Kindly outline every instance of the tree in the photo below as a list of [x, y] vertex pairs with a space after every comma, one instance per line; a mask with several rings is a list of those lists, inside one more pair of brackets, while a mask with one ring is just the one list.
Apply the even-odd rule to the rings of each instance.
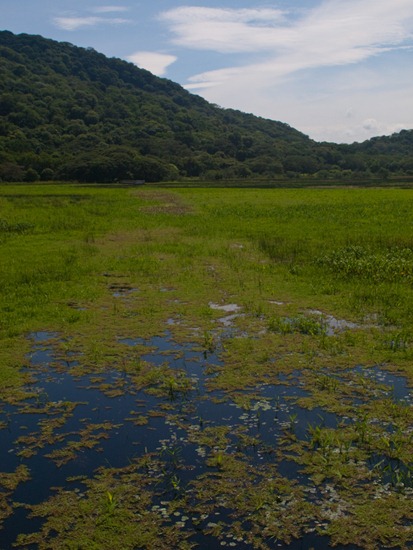
[[54, 171], [50, 168], [46, 168], [41, 172], [40, 179], [43, 181], [49, 181], [53, 180], [54, 176]]
[[24, 176], [24, 181], [29, 182], [34, 182], [40, 180], [38, 172], [34, 169], [29, 167]]
[[0, 166], [0, 180], [4, 182], [14, 182], [23, 181], [24, 176], [24, 172], [22, 168], [18, 165], [12, 162], [3, 162]]
[[330, 143], [316, 143], [300, 132], [283, 123], [264, 119], [230, 109], [223, 109], [191, 94], [176, 84], [119, 59], [109, 59], [93, 50], [28, 35], [17, 35], [0, 31], [0, 162], [10, 162], [3, 170], [8, 178], [19, 179], [31, 168], [43, 177], [43, 169], [55, 170], [53, 177], [86, 181], [112, 181], [123, 178], [158, 180], [177, 176], [202, 177], [209, 173], [217, 177], [268, 177], [320, 173], [328, 178], [332, 173], [354, 177], [380, 173], [381, 167], [395, 173], [413, 173], [412, 155], [413, 131], [404, 130], [398, 134], [369, 140], [361, 144], [341, 145]]

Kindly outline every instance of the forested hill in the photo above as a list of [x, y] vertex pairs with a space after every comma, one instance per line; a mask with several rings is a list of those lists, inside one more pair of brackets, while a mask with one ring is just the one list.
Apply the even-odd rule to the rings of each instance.
[[327, 178], [363, 177], [413, 174], [413, 131], [405, 131], [393, 136], [347, 146], [315, 142], [286, 124], [215, 106], [168, 80], [159, 78], [127, 62], [113, 58], [109, 59], [93, 50], [30, 35], [16, 35], [4, 30], [0, 35], [0, 176], [3, 181], [51, 179], [107, 182], [131, 178], [152, 181], [190, 177], [205, 179], [238, 178], [280, 178], [303, 175]]

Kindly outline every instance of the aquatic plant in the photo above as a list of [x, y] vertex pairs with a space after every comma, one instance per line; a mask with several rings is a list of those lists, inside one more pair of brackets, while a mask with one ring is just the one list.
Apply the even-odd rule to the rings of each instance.
[[[206, 534], [214, 544], [245, 544], [258, 548], [289, 543], [295, 538], [324, 534], [331, 537], [331, 544], [369, 547], [405, 545], [413, 539], [411, 504], [412, 409], [410, 391], [413, 294], [408, 275], [396, 274], [400, 267], [410, 270], [409, 238], [397, 220], [412, 222], [412, 196], [404, 189], [259, 190], [241, 189], [122, 189], [66, 186], [3, 186], [0, 196], [8, 223], [33, 223], [32, 229], [0, 233], [0, 391], [5, 412], [0, 428], [6, 440], [7, 464], [58, 466], [60, 489], [28, 505], [28, 513], [43, 520], [28, 534], [17, 537], [18, 547], [64, 548], [74, 541], [83, 548], [107, 548], [114, 538], [122, 548], [188, 548]], [[0, 474], [7, 516], [12, 514], [19, 486], [9, 481], [14, 469]], [[243, 313], [225, 327], [209, 304], [239, 304]], [[74, 397], [80, 388], [97, 403]], [[346, 323], [331, 331], [330, 320], [347, 319]], [[82, 468], [86, 476], [64, 478]], [[40, 388], [59, 387], [59, 398], [51, 391]], [[23, 528], [30, 532], [30, 517]], [[46, 333], [55, 335], [40, 343]]]
[[107, 510], [110, 514], [113, 513], [117, 505], [116, 501], [112, 493], [108, 491], [107, 492], [106, 494], [107, 498]]
[[312, 316], [299, 315], [294, 317], [273, 317], [269, 319], [268, 326], [269, 330], [283, 334], [296, 333], [313, 336], [325, 334], [326, 330], [325, 324], [321, 318]]
[[215, 338], [213, 333], [209, 331], [204, 331], [203, 345], [206, 354], [208, 353], [212, 353], [215, 351], [216, 345]]

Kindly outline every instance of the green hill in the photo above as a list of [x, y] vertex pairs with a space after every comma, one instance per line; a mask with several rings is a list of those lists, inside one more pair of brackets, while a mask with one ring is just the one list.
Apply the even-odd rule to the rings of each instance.
[[154, 181], [186, 177], [206, 179], [239, 178], [282, 178], [306, 174], [325, 178], [357, 176], [364, 177], [379, 173], [408, 174], [413, 172], [412, 132], [403, 131], [400, 135], [347, 146], [315, 142], [286, 124], [215, 106], [168, 80], [159, 78], [127, 62], [113, 58], [109, 59], [95, 51], [30, 35], [16, 35], [4, 30], [0, 35], [0, 177], [4, 181], [51, 179], [108, 182], [130, 178]]

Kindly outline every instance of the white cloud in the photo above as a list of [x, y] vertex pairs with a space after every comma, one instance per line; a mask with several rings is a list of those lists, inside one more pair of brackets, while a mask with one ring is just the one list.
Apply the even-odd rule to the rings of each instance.
[[83, 17], [79, 16], [62, 16], [60, 17], [55, 17], [53, 20], [56, 26], [63, 30], [72, 31], [87, 27], [94, 27], [107, 24], [112, 25], [119, 25], [129, 23], [129, 20], [120, 18], [108, 18], [93, 16], [87, 16]]
[[99, 6], [90, 11], [92, 11], [96, 13], [104, 13], [121, 12], [125, 12], [129, 10], [129, 8], [125, 6]]
[[274, 30], [285, 19], [282, 10], [270, 9], [227, 9], [196, 7], [180, 7], [163, 13], [159, 18], [169, 24], [172, 31], [176, 36], [174, 42], [179, 45], [191, 48], [217, 51], [224, 53], [245, 52], [266, 50], [270, 48], [275, 37]]
[[[388, 103], [379, 103], [376, 98], [392, 103], [402, 78], [401, 71], [386, 80], [378, 65], [383, 57], [391, 58], [393, 53], [413, 46], [413, 0], [323, 0], [315, 8], [292, 12], [264, 8], [248, 9], [222, 9], [185, 6], [164, 12], [161, 17], [173, 34], [173, 42], [181, 47], [230, 54], [228, 67], [195, 74], [188, 78], [187, 88], [199, 92], [208, 100], [226, 107], [232, 107], [288, 122], [318, 138], [323, 134], [350, 131], [364, 139], [364, 134], [395, 126], [384, 113], [389, 109]], [[413, 118], [412, 106], [408, 106], [407, 99], [413, 90], [411, 78], [405, 81], [399, 110], [393, 108], [393, 120], [408, 120]], [[368, 75], [353, 73], [347, 82], [333, 79], [330, 74], [345, 74], [348, 67], [363, 69]], [[357, 107], [363, 103], [364, 114], [356, 117]], [[407, 106], [406, 117], [401, 117], [401, 105]], [[367, 71], [368, 63], [374, 60], [376, 67]], [[363, 121], [376, 118], [376, 124], [367, 124]]]
[[[367, 71], [366, 80], [358, 81], [361, 68], [353, 66], [332, 74], [314, 74], [310, 71], [300, 79], [291, 79], [279, 84], [275, 92], [271, 93], [261, 89], [252, 95], [253, 100], [248, 99], [252, 91], [241, 89], [237, 108], [272, 119], [284, 121], [319, 141], [347, 142], [360, 141], [379, 135], [387, 135], [405, 128], [413, 128], [413, 114], [411, 98], [413, 94], [413, 74], [407, 75], [405, 80], [395, 79], [395, 72], [390, 68], [378, 67], [376, 75], [372, 70]], [[210, 101], [220, 104], [219, 87], [211, 90], [206, 90], [204, 94]], [[367, 87], [370, 78], [372, 87]], [[381, 80], [388, 85], [380, 85]]]
[[[303, 12], [301, 18], [288, 20], [288, 13], [273, 9], [227, 9], [188, 7], [175, 8], [162, 14], [162, 19], [168, 23], [175, 36], [174, 42], [181, 46], [224, 53], [251, 53], [262, 52], [267, 58], [263, 61], [237, 68], [238, 72], [248, 69], [263, 73], [269, 70], [276, 75], [286, 74], [307, 68], [340, 65], [359, 62], [394, 47], [404, 47], [404, 42], [412, 38], [413, 24], [413, 2], [409, 0], [394, 0], [390, 3], [386, 0], [327, 0], [311, 12]], [[194, 76], [205, 84], [210, 74], [211, 80], [216, 81], [217, 71]], [[227, 75], [224, 69], [219, 71], [219, 81], [234, 75], [234, 69], [230, 68]]]
[[158, 76], [163, 76], [166, 72], [167, 67], [173, 63], [177, 60], [177, 56], [153, 52], [143, 51], [139, 51], [127, 57], [127, 59], [141, 68], [148, 70], [154, 74]]

